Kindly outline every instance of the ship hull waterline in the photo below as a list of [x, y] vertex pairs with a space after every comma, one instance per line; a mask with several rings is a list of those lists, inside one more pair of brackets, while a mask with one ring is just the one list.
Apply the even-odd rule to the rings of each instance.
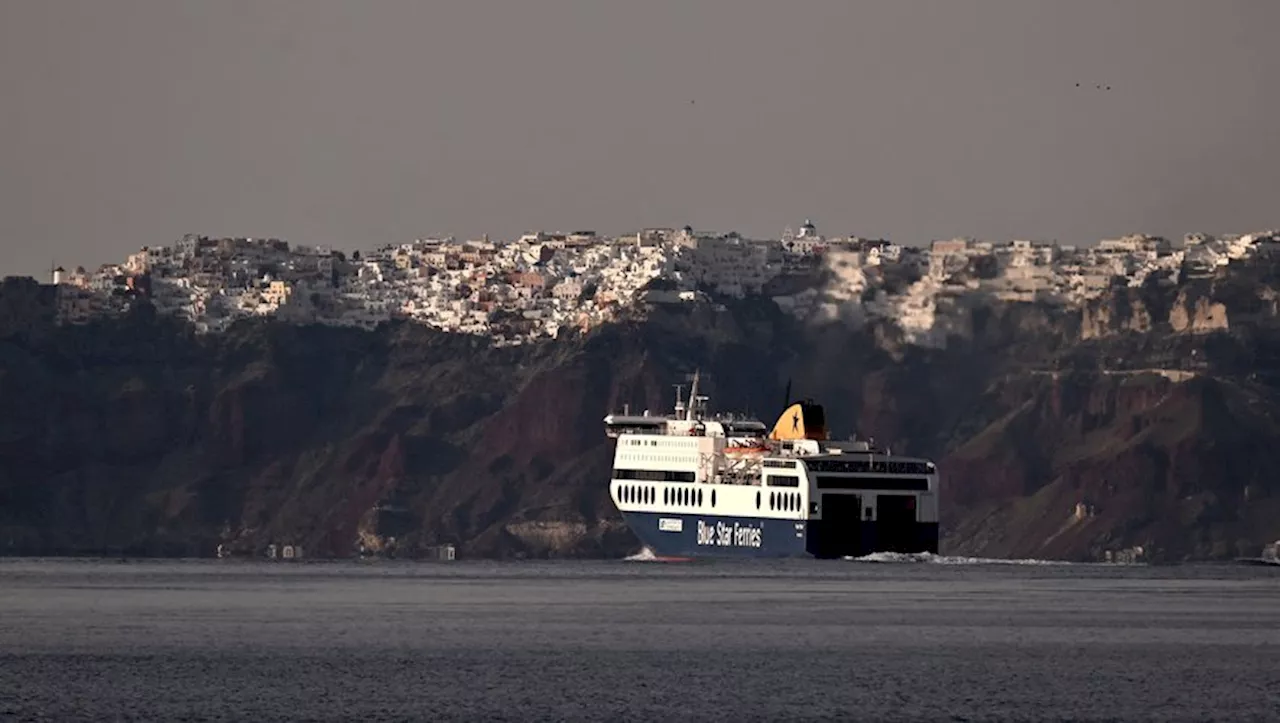
[[864, 556], [879, 552], [912, 553], [938, 553], [938, 523], [915, 522], [890, 526], [872, 521], [844, 520], [837, 521], [726, 516], [681, 513], [626, 511], [621, 514], [636, 537], [659, 559], [732, 558], [807, 558], [833, 559]]

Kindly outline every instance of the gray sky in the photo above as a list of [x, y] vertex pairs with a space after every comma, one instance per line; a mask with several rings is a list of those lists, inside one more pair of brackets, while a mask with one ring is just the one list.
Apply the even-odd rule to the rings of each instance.
[[811, 217], [822, 232], [886, 236], [906, 244], [959, 235], [1087, 241], [1131, 232], [1244, 231], [1280, 226], [1280, 59], [1272, 37], [1280, 22], [1280, 2], [1211, 0], [1007, 2], [754, 0], [430, 2], [426, 0], [0, 0], [0, 273], [43, 274], [50, 263], [95, 265], [187, 234], [268, 236], [352, 248], [440, 233], [506, 236], [533, 229], [621, 232], [646, 225], [684, 225], [766, 236]]

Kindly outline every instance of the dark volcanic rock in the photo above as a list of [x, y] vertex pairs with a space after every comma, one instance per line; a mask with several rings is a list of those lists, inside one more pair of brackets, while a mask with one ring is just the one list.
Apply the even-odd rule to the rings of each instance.
[[1139, 544], [1158, 559], [1220, 558], [1252, 553], [1280, 535], [1280, 492], [1275, 481], [1280, 347], [1268, 265], [1261, 262], [1239, 274], [1172, 288], [1119, 289], [1080, 312], [1029, 304], [979, 306], [945, 350], [902, 345], [892, 328], [803, 327], [765, 300], [669, 307], [563, 340], [500, 350], [478, 340], [395, 322], [372, 332], [269, 322], [240, 323], [223, 335], [201, 337], [145, 308], [81, 327], [55, 327], [49, 287], [9, 280], [0, 291], [0, 548], [11, 554], [101, 553], [210, 555], [218, 545], [257, 555], [270, 543], [302, 545], [308, 556], [348, 556], [358, 547], [410, 557], [438, 542], [455, 542], [463, 555], [620, 555], [636, 547], [606, 496], [612, 447], [601, 431], [601, 416], [615, 408], [666, 410], [676, 381], [696, 367], [704, 370], [717, 408], [753, 411], [771, 422], [789, 379], [795, 394], [822, 400], [835, 433], [870, 436], [900, 452], [934, 457], [943, 468], [944, 553], [1089, 559]]

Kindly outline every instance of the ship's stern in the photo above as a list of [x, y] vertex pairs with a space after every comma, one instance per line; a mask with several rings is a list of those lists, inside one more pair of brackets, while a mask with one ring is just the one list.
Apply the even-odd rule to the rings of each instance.
[[902, 553], [939, 553], [939, 528], [936, 509], [936, 497], [930, 493], [882, 492], [863, 490], [821, 490], [814, 513], [808, 524], [805, 548], [811, 556], [825, 559], [864, 556], [879, 552]]

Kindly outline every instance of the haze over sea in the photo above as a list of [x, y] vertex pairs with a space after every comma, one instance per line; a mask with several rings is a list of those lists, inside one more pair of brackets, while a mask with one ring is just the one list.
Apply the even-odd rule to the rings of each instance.
[[0, 718], [7, 720], [700, 720], [1280, 720], [1280, 567], [1204, 565], [1166, 567], [1010, 564], [940, 558], [956, 564], [787, 561], [660, 563], [625, 561], [496, 563], [159, 561], [0, 559]]

